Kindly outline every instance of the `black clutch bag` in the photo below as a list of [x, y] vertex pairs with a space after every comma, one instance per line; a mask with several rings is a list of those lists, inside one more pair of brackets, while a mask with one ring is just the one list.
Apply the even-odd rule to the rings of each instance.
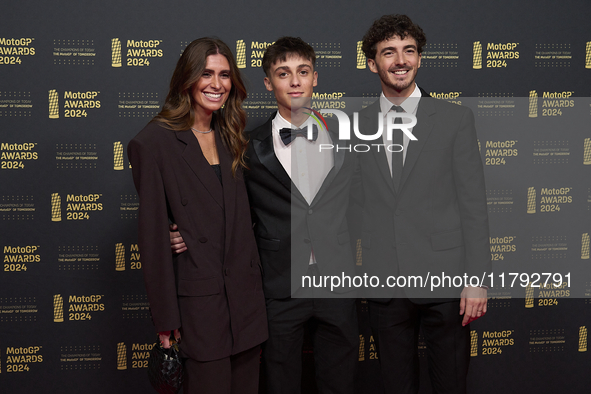
[[159, 394], [176, 394], [182, 386], [183, 376], [183, 365], [179, 353], [179, 347], [177, 342], [172, 338], [170, 339], [171, 347], [167, 350], [161, 345], [159, 339], [150, 352], [148, 363], [148, 375], [150, 383]]

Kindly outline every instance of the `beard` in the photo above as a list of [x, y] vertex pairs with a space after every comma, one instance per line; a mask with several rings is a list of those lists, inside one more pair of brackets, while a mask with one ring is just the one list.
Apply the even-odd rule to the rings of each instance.
[[389, 68], [391, 69], [385, 70], [378, 67], [378, 74], [380, 78], [381, 82], [389, 88], [396, 91], [402, 91], [408, 88], [414, 84], [416, 73], [412, 78], [408, 78], [401, 80], [392, 81], [390, 72], [393, 72], [399, 70], [407, 70], [409, 71], [408, 75], [414, 71], [411, 69], [402, 69], [394, 67]]

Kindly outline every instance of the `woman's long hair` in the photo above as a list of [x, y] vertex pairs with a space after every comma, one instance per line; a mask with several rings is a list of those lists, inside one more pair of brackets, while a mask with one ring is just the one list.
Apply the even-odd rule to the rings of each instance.
[[192, 88], [202, 75], [206, 65], [206, 60], [209, 55], [221, 54], [227, 59], [230, 66], [231, 90], [223, 108], [212, 116], [212, 127], [220, 134], [222, 141], [233, 157], [232, 172], [235, 177], [239, 167], [246, 167], [244, 158], [247, 142], [243, 132], [246, 124], [246, 114], [241, 105], [247, 94], [244, 84], [232, 53], [226, 44], [218, 39], [205, 37], [195, 40], [187, 46], [177, 64], [172, 77], [169, 91], [162, 109], [153, 120], [163, 124], [166, 128], [176, 131], [186, 130], [192, 127], [195, 121], [194, 102], [192, 95]]

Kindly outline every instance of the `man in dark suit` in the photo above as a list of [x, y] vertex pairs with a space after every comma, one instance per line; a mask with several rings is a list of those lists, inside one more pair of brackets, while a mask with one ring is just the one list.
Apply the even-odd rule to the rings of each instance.
[[351, 177], [355, 162], [353, 156], [341, 151], [319, 152], [319, 144], [337, 142], [337, 128], [329, 127], [329, 133], [322, 127], [315, 142], [299, 136], [288, 143], [281, 137], [292, 124], [302, 126], [300, 115], [310, 104], [313, 88], [317, 82], [317, 74], [314, 70], [315, 56], [313, 49], [299, 38], [284, 37], [278, 40], [266, 50], [263, 60], [266, 89], [275, 93], [278, 110], [266, 123], [251, 132], [247, 155], [250, 169], [246, 174], [247, 189], [252, 208], [255, 234], [264, 271], [263, 283], [267, 306], [270, 336], [263, 349], [263, 359], [269, 393], [300, 393], [302, 344], [305, 324], [311, 324], [318, 389], [320, 393], [353, 393], [354, 374], [358, 351], [358, 333], [355, 302], [352, 298], [326, 299], [322, 289], [311, 291], [302, 287], [302, 275], [327, 275], [339, 273], [354, 274], [354, 266], [345, 216]]
[[[390, 152], [387, 148], [359, 154], [360, 184], [356, 189], [363, 207], [362, 246], [363, 269], [384, 279], [388, 276], [400, 277], [421, 276], [425, 280], [431, 275], [455, 277], [464, 275], [481, 277], [491, 271], [487, 211], [483, 171], [477, 142], [473, 116], [469, 109], [432, 98], [415, 84], [415, 80], [421, 61], [421, 52], [426, 40], [422, 29], [404, 15], [388, 15], [376, 20], [364, 37], [362, 48], [366, 56], [370, 70], [379, 76], [382, 88], [380, 100], [360, 112], [359, 121], [366, 134], [374, 133], [380, 120], [387, 119], [388, 111], [405, 112], [416, 116], [417, 122], [412, 131], [416, 141], [400, 131], [392, 138], [405, 148], [400, 152]], [[373, 294], [374, 298], [369, 301], [370, 321], [378, 347], [383, 382], [387, 393], [417, 393], [419, 380], [417, 346], [420, 326], [426, 341], [430, 375], [434, 393], [465, 393], [469, 358], [469, 323], [486, 313], [486, 288], [481, 281], [474, 288], [465, 283], [459, 289], [448, 283], [436, 293], [430, 291], [431, 280], [425, 288], [400, 280], [398, 286]]]
[[354, 392], [359, 341], [355, 294], [345, 293], [338, 298], [324, 289], [301, 284], [303, 277], [317, 278], [321, 275], [354, 275], [355, 266], [351, 252], [346, 216], [352, 174], [355, 167], [355, 157], [346, 150], [319, 150], [320, 144], [344, 145], [338, 141], [338, 126], [318, 127], [316, 139], [310, 140], [292, 129], [299, 127], [305, 131], [312, 120], [308, 115], [313, 89], [316, 85], [315, 54], [312, 47], [299, 38], [283, 37], [267, 48], [263, 60], [266, 89], [274, 92], [278, 109], [266, 123], [249, 133], [250, 141], [246, 152], [249, 170], [245, 171], [245, 179], [253, 216], [254, 230], [263, 269], [263, 287], [266, 300], [269, 337], [263, 348], [263, 368], [265, 372], [267, 392], [271, 394], [301, 394], [302, 349], [305, 326], [310, 329], [314, 352], [317, 386], [320, 393], [348, 394]]

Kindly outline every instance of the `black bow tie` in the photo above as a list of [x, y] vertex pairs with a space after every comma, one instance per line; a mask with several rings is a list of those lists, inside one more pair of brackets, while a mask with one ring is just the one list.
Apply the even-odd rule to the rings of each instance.
[[[282, 141], [285, 146], [288, 146], [296, 137], [301, 136], [307, 139], [307, 127], [303, 129], [282, 128], [280, 131], [280, 136]], [[311, 141], [316, 141], [318, 136], [318, 129], [313, 124], [313, 135]]]

